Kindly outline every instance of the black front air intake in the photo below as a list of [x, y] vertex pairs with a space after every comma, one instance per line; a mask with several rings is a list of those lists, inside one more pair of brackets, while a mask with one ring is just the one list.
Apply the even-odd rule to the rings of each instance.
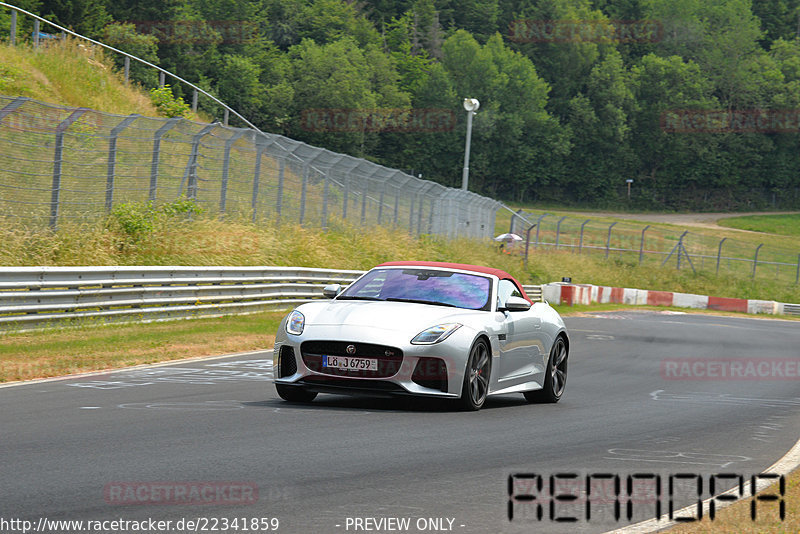
[[[312, 371], [330, 375], [354, 378], [387, 378], [396, 374], [400, 369], [403, 359], [403, 351], [395, 347], [356, 342], [328, 341], [306, 341], [301, 344], [301, 353], [305, 366]], [[377, 360], [377, 370], [348, 370], [325, 367], [322, 360], [328, 356], [337, 356]]]
[[437, 358], [421, 357], [418, 361], [412, 374], [412, 381], [423, 387], [438, 390], [444, 392], [448, 392], [448, 385], [447, 368], [445, 362], [441, 359]]
[[297, 372], [297, 364], [292, 346], [284, 345], [280, 347], [279, 358], [280, 365], [279, 372], [279, 378], [290, 376]]

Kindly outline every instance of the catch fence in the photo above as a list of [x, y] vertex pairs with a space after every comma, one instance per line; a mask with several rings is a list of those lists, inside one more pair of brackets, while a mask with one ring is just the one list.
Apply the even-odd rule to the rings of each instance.
[[101, 218], [120, 202], [167, 202], [183, 196], [196, 201], [209, 214], [250, 219], [254, 222], [269, 220], [316, 225], [326, 228], [337, 219], [364, 226], [381, 225], [407, 229], [409, 233], [478, 238], [492, 237], [499, 202], [470, 192], [449, 188], [368, 161], [318, 148], [278, 135], [176, 118], [172, 119], [116, 115], [83, 108], [57, 106], [21, 97], [0, 96], [0, 209], [6, 218], [56, 228], [64, 221], [83, 221]]
[[605, 258], [630, 265], [672, 266], [679, 270], [683, 269], [723, 276], [729, 275], [769, 278], [785, 284], [800, 284], [800, 249], [791, 249], [770, 243], [766, 238], [765, 242], [741, 240], [728, 237], [722, 238], [705, 234], [631, 222], [608, 222], [590, 218], [579, 218], [540, 212], [536, 213], [519, 211], [520, 217], [512, 216], [511, 230], [524, 238], [530, 227], [528, 255], [537, 249], [572, 251], [577, 254], [602, 254]]

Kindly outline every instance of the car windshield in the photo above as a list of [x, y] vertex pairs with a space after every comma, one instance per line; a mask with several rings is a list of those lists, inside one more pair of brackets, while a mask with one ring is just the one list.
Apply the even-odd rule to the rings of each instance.
[[490, 305], [491, 279], [481, 275], [423, 268], [407, 268], [405, 269], [374, 269], [346, 289], [337, 299], [342, 300], [381, 300], [414, 302], [478, 310], [488, 310]]

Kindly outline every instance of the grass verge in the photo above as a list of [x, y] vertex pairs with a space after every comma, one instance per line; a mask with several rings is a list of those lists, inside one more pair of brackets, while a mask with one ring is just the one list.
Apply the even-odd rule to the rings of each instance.
[[718, 221], [718, 225], [727, 227], [759, 232], [789, 236], [800, 237], [800, 214], [784, 214], [782, 215], [769, 215], [747, 216], [727, 218]]
[[284, 312], [266, 312], [241, 316], [106, 326], [101, 325], [7, 334], [0, 336], [0, 383], [102, 370], [118, 369], [136, 365], [194, 357], [268, 349], [272, 348], [276, 331]]

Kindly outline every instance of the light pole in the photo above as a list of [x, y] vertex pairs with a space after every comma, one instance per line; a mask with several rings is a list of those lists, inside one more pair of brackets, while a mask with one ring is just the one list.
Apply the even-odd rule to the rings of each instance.
[[472, 117], [479, 108], [480, 104], [478, 100], [473, 98], [465, 98], [463, 102], [464, 109], [467, 111], [467, 126], [465, 152], [465, 157], [462, 178], [462, 190], [468, 190], [469, 172], [469, 161], [472, 124]]

